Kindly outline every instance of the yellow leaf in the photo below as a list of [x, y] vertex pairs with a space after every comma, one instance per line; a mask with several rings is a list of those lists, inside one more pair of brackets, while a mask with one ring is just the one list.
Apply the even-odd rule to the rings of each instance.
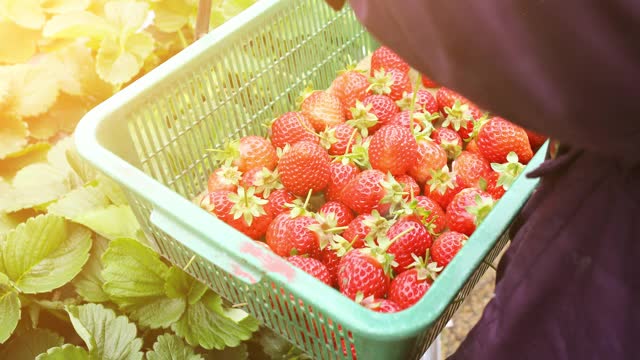
[[6, 15], [10, 20], [23, 27], [36, 30], [41, 28], [45, 21], [45, 15], [40, 5], [40, 0], [4, 0]]
[[77, 11], [84, 10], [89, 6], [91, 0], [42, 0], [41, 3], [42, 8], [47, 12], [53, 14], [61, 14], [73, 11]]
[[122, 46], [114, 39], [110, 37], [104, 39], [98, 52], [96, 62], [98, 75], [104, 80], [110, 83], [118, 85], [126, 82], [130, 80], [139, 72], [143, 65], [145, 60], [153, 50], [153, 38], [147, 32], [131, 34], [124, 42], [124, 46]]
[[80, 38], [88, 38], [96, 40], [100, 40], [109, 35], [115, 33], [115, 30], [101, 17], [87, 11], [74, 11], [55, 16], [46, 23], [43, 30], [43, 36], [51, 38], [69, 38], [73, 39]]
[[19, 117], [6, 114], [0, 116], [0, 159], [3, 159], [10, 154], [21, 150], [27, 143], [27, 138], [28, 132], [27, 125]]
[[197, 12], [197, 6], [193, 6], [193, 4], [189, 4], [183, 0], [164, 0], [153, 4], [153, 9], [155, 13], [154, 24], [161, 31], [169, 33], [173, 33], [178, 31], [189, 22], [190, 17], [195, 17]]
[[45, 161], [47, 153], [50, 147], [50, 144], [46, 142], [42, 142], [38, 143], [30, 144], [19, 151], [11, 154], [4, 159], [0, 161], [0, 176], [9, 179], [13, 178], [17, 171], [33, 163]]
[[20, 64], [6, 67], [0, 71], [0, 78], [4, 76], [8, 75], [11, 80], [10, 85], [10, 93], [15, 103], [13, 110], [18, 116], [34, 116], [46, 112], [54, 103], [58, 95], [58, 80], [54, 71], [48, 68], [43, 64]]
[[144, 23], [149, 13], [149, 8], [148, 4], [143, 2], [123, 1], [111, 1], [106, 3], [104, 7], [105, 15], [109, 23], [119, 30], [123, 33], [132, 33], [140, 29]]
[[61, 94], [54, 105], [45, 113], [38, 116], [25, 118], [25, 121], [28, 125], [31, 137], [40, 140], [46, 140], [62, 132], [69, 134], [73, 132], [78, 122], [84, 115], [89, 110], [85, 103], [79, 98], [65, 94]]
[[93, 104], [99, 103], [112, 95], [114, 91], [113, 87], [101, 79], [97, 76], [95, 62], [90, 49], [80, 44], [71, 44], [59, 50], [55, 54], [56, 58], [65, 65], [68, 75], [73, 77], [75, 81], [79, 82], [80, 86], [79, 92], [69, 91], [69, 88], [61, 84], [61, 90], [71, 95], [83, 95]]
[[8, 20], [4, 20], [0, 19], [0, 63], [7, 63], [12, 64], [25, 62], [28, 60], [35, 54], [37, 41], [40, 36], [40, 31], [28, 29], [22, 27]]

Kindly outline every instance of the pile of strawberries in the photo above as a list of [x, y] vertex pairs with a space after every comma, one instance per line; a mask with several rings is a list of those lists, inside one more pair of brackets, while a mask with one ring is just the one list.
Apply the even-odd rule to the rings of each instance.
[[201, 206], [226, 223], [269, 248], [298, 267], [362, 305], [379, 312], [397, 312], [412, 306], [421, 298], [520, 173], [546, 138], [528, 131], [500, 117], [490, 116], [458, 93], [435, 84], [423, 75], [412, 81], [409, 73], [414, 72], [406, 62], [385, 46], [372, 53], [368, 72], [350, 68], [340, 73], [328, 90], [307, 91], [301, 96], [298, 110], [285, 113], [270, 123], [268, 137], [246, 136], [213, 153], [221, 164], [210, 176], [207, 190], [197, 200]]

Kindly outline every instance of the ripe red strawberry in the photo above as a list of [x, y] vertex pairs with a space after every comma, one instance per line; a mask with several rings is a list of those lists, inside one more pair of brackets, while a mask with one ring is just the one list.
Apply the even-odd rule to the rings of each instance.
[[444, 149], [447, 154], [448, 159], [452, 160], [458, 157], [462, 151], [463, 141], [459, 134], [455, 131], [449, 128], [442, 127], [434, 130], [431, 135], [431, 138]]
[[385, 195], [385, 190], [380, 182], [385, 181], [385, 174], [377, 169], [363, 171], [356, 175], [343, 189], [341, 198], [342, 202], [348, 206], [358, 214], [369, 213], [380, 205], [380, 202]]
[[424, 87], [427, 88], [435, 88], [439, 86], [438, 84], [424, 74], [421, 74], [421, 81]]
[[548, 137], [544, 135], [538, 133], [527, 129], [524, 130], [527, 134], [532, 150], [535, 152], [545, 143]]
[[365, 238], [369, 237], [374, 240], [383, 235], [386, 234], [391, 225], [389, 221], [381, 216], [375, 211], [370, 214], [360, 214], [349, 223], [348, 227], [342, 235], [345, 240], [350, 243], [352, 248], [361, 248], [365, 246]]
[[350, 222], [354, 219], [354, 215], [351, 209], [342, 203], [337, 201], [329, 201], [322, 206], [319, 210], [318, 213], [322, 215], [334, 214], [337, 222], [336, 226], [341, 227], [348, 226]]
[[464, 187], [472, 187], [477, 186], [480, 178], [486, 178], [491, 170], [490, 164], [480, 155], [464, 151], [452, 162], [452, 169], [456, 174], [458, 183]]
[[458, 183], [456, 176], [449, 171], [446, 166], [441, 169], [433, 170], [431, 179], [425, 184], [423, 194], [434, 200], [444, 209], [446, 209], [448, 205], [455, 195], [465, 188]]
[[399, 305], [402, 309], [406, 309], [416, 304], [427, 292], [431, 285], [431, 279], [416, 269], [410, 269], [398, 275], [391, 283], [389, 291], [389, 299]]
[[294, 255], [308, 255], [312, 257], [317, 257], [320, 252], [318, 235], [307, 228], [310, 226], [317, 223], [316, 219], [306, 216], [291, 217], [289, 213], [280, 213], [272, 222], [269, 226], [266, 235], [266, 242], [277, 255], [284, 257], [288, 257]]
[[329, 273], [330, 277], [330, 282], [331, 286], [337, 286], [337, 275], [339, 266], [341, 258], [331, 247], [327, 247], [321, 250], [320, 258], [321, 262], [325, 265]]
[[322, 144], [326, 149], [328, 146], [328, 151], [330, 155], [344, 155], [347, 151], [347, 149], [351, 149], [353, 145], [359, 143], [362, 138], [357, 129], [350, 125], [345, 123], [341, 123], [330, 127], [322, 133]]
[[355, 299], [358, 293], [362, 293], [364, 297], [372, 296], [380, 298], [385, 296], [389, 287], [390, 282], [390, 278], [384, 266], [378, 258], [365, 249], [356, 249], [346, 254], [341, 260], [338, 272], [338, 283], [341, 293], [350, 298]]
[[222, 165], [221, 167], [214, 170], [209, 177], [207, 187], [208, 192], [212, 192], [220, 190], [224, 190], [231, 191], [235, 192], [242, 176], [240, 172], [237, 167], [226, 165]]
[[357, 100], [362, 101], [366, 97], [368, 92], [367, 90], [370, 84], [366, 75], [356, 71], [346, 71], [338, 76], [332, 83], [330, 91], [340, 99], [345, 111], [345, 115], [347, 119], [351, 119], [351, 113], [349, 109], [355, 107]]
[[216, 150], [215, 158], [222, 161], [226, 161], [231, 160], [231, 165], [237, 167], [239, 171], [243, 173], [257, 167], [261, 168], [265, 167], [270, 170], [274, 169], [278, 162], [278, 157], [275, 149], [269, 140], [259, 136], [250, 135], [242, 138], [239, 140], [228, 143], [223, 150]]
[[406, 218], [419, 222], [426, 226], [429, 231], [434, 234], [442, 233], [446, 226], [446, 219], [444, 210], [436, 201], [426, 196], [416, 196], [413, 202], [408, 203], [409, 208], [404, 210], [404, 213], [407, 214]]
[[525, 166], [518, 161], [517, 155], [513, 152], [512, 152], [507, 155], [508, 162], [503, 164], [493, 163], [491, 164], [492, 172], [487, 176], [486, 183], [486, 192], [490, 194], [496, 200], [500, 199], [522, 172], [524, 170]]
[[468, 141], [466, 148], [465, 146], [465, 151], [467, 151], [473, 153], [480, 154], [480, 152], [477, 145], [477, 141], [474, 139], [472, 139], [469, 143]]
[[416, 197], [420, 194], [421, 190], [419, 185], [417, 183], [414, 178], [406, 174], [405, 174], [395, 176], [396, 181], [403, 186], [403, 192], [408, 193], [403, 197], [407, 200]]
[[256, 195], [266, 199], [272, 191], [284, 188], [283, 187], [277, 170], [271, 171], [265, 168], [253, 168], [243, 174], [240, 183], [241, 186], [245, 188], [255, 187]]
[[445, 268], [462, 247], [468, 238], [466, 235], [452, 231], [447, 231], [438, 236], [434, 242], [430, 250], [431, 259], [437, 263], [439, 267]]
[[447, 225], [450, 230], [455, 231], [470, 236], [489, 213], [494, 205], [495, 201], [489, 194], [477, 188], [467, 188], [458, 193], [451, 201], [447, 207], [446, 214]]
[[299, 268], [309, 274], [328, 285], [332, 286], [331, 276], [327, 268], [323, 263], [316, 259], [308, 257], [300, 256], [292, 256], [286, 259], [295, 266]]
[[507, 155], [512, 151], [516, 153], [521, 163], [526, 164], [530, 161], [533, 156], [533, 152], [526, 131], [522, 128], [504, 119], [498, 117], [494, 117], [484, 124], [478, 133], [477, 142], [478, 147], [482, 155], [491, 163], [503, 163], [507, 162]]
[[259, 239], [266, 233], [267, 229], [273, 218], [270, 214], [265, 211], [264, 205], [268, 202], [254, 195], [255, 188], [250, 188], [246, 190], [242, 187], [238, 187], [237, 193], [223, 190], [210, 193], [209, 199], [212, 205], [212, 211], [218, 218], [242, 233], [255, 240]]
[[271, 214], [274, 219], [277, 216], [281, 213], [286, 212], [289, 210], [285, 205], [288, 204], [292, 204], [296, 197], [287, 190], [283, 189], [279, 189], [274, 191], [269, 195], [267, 204], [265, 205], [265, 209], [267, 213]]
[[369, 156], [369, 160], [373, 168], [386, 173], [389, 172], [393, 175], [400, 175], [406, 173], [411, 166], [414, 165], [418, 154], [418, 146], [416, 141], [410, 130], [404, 127], [393, 125], [387, 125], [380, 128], [372, 137], [368, 152]]
[[310, 190], [317, 192], [325, 189], [329, 181], [330, 173], [330, 159], [328, 153], [319, 145], [311, 142], [301, 141], [295, 144], [286, 152], [282, 156], [279, 163], [278, 169], [281, 181], [285, 188], [294, 194], [300, 196], [306, 196]]
[[458, 132], [462, 139], [468, 141], [474, 133], [474, 127], [475, 121], [482, 118], [483, 114], [476, 106], [470, 103], [463, 103], [457, 99], [451, 107], [444, 107], [444, 120], [441, 127], [448, 127]]
[[299, 141], [308, 141], [316, 143], [319, 143], [319, 138], [315, 132], [314, 128], [306, 117], [301, 112], [287, 112], [275, 120], [271, 125], [270, 129], [271, 133], [270, 138], [273, 145], [277, 148], [284, 148], [287, 144], [292, 145]]
[[326, 193], [326, 197], [328, 201], [335, 201], [341, 199], [341, 193], [343, 189], [349, 182], [352, 179], [360, 172], [359, 168], [351, 162], [333, 161], [330, 165], [330, 178]]
[[390, 300], [379, 298], [369, 297], [365, 298], [358, 302], [356, 298], [356, 300], [359, 304], [371, 310], [376, 312], [387, 313], [393, 313], [401, 311], [402, 309], [398, 304]]
[[322, 131], [329, 126], [345, 122], [345, 112], [342, 103], [338, 97], [326, 91], [314, 91], [301, 103], [301, 110], [316, 131]]
[[403, 98], [403, 94], [410, 92], [412, 91], [411, 82], [407, 73], [394, 69], [388, 70], [379, 70], [374, 72], [374, 76], [368, 80], [371, 84], [368, 91], [373, 94], [386, 95], [393, 100], [397, 101]]
[[[428, 91], [424, 89], [419, 89], [416, 94], [415, 104], [414, 107], [414, 111], [419, 112], [425, 112], [425, 111], [429, 114], [434, 114], [438, 112], [438, 105], [436, 100], [434, 96]], [[411, 105], [413, 98], [413, 92], [407, 92], [400, 100], [396, 102], [402, 111], [409, 110], [411, 109]]]
[[381, 46], [372, 53], [371, 60], [371, 75], [373, 75], [375, 70], [379, 70], [382, 69], [386, 70], [393, 69], [397, 69], [404, 73], [408, 72], [410, 68], [409, 64], [405, 61], [398, 55], [386, 46]]
[[400, 110], [396, 104], [392, 99], [385, 95], [369, 95], [362, 102], [364, 106], [371, 105], [371, 109], [369, 112], [376, 116], [378, 120], [378, 122], [376, 126], [370, 128], [370, 132], [373, 132], [385, 124], [391, 121], [392, 117]]
[[[408, 219], [401, 219], [392, 225], [387, 234], [388, 240], [392, 242], [387, 252], [394, 256], [394, 261], [398, 264], [393, 267], [395, 273], [398, 274], [406, 270], [414, 261], [412, 255], [425, 253], [427, 249], [431, 246], [433, 239], [426, 229], [421, 223]], [[379, 243], [384, 240], [378, 238]]]
[[418, 155], [414, 164], [408, 169], [408, 174], [414, 178], [419, 184], [423, 184], [431, 178], [431, 171], [433, 170], [440, 169], [447, 164], [447, 155], [443, 148], [436, 143], [427, 138], [418, 140]]
[[445, 87], [440, 87], [436, 93], [436, 99], [438, 104], [438, 108], [440, 112], [445, 113], [445, 108], [452, 108], [457, 99], [459, 101], [462, 103], [470, 103], [467, 99], [455, 91]]

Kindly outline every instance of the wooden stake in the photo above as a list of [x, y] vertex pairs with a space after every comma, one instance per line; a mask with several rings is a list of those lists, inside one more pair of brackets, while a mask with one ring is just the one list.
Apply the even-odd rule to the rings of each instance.
[[211, 10], [211, 0], [199, 0], [199, 4], [198, 9], [195, 30], [194, 38], [196, 41], [208, 33], [209, 29]]

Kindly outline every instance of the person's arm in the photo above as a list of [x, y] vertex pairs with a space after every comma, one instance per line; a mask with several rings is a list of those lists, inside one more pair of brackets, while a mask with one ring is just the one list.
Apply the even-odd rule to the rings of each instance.
[[640, 161], [640, 123], [640, 42], [640, 4], [630, 0], [597, 1], [593, 0], [482, 0], [349, 0], [361, 23], [382, 43], [390, 47], [417, 69], [439, 83], [456, 90], [477, 104], [516, 123], [575, 146], [624, 158], [628, 161]]

